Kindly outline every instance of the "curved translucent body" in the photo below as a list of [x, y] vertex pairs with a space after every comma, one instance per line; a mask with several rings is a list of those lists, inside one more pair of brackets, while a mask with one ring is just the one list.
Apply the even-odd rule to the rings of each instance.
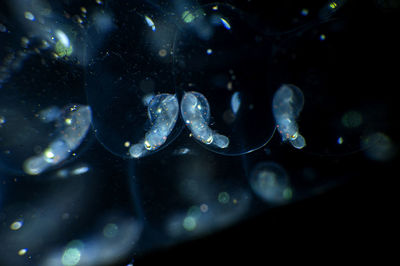
[[263, 200], [270, 203], [283, 203], [291, 198], [291, 194], [290, 181], [288, 176], [286, 172], [283, 167], [278, 164], [274, 162], [259, 162], [254, 168], [251, 173], [249, 177], [249, 183], [252, 189], [257, 196]]
[[[50, 143], [48, 147], [43, 152], [38, 155], [30, 157], [24, 162], [24, 171], [29, 174], [33, 175], [37, 175], [43, 172], [50, 167], [58, 164], [68, 158], [71, 153], [80, 146], [89, 129], [90, 123], [91, 125], [92, 115], [91, 110], [89, 106], [80, 106], [74, 105], [65, 110], [66, 114], [63, 119], [59, 116], [50, 118], [58, 121], [62, 124], [62, 129], [56, 139]], [[50, 109], [46, 109], [44, 113], [48, 114]]]
[[221, 149], [225, 148], [229, 146], [229, 138], [214, 131], [208, 125], [210, 117], [210, 108], [207, 99], [200, 93], [191, 91], [193, 92], [186, 92], [183, 97], [181, 103], [181, 114], [185, 123], [192, 133], [195, 138], [200, 141], [208, 145], [213, 145]]
[[283, 141], [289, 141], [292, 145], [294, 147], [298, 149], [302, 149], [306, 144], [304, 137], [299, 133], [299, 129], [296, 120], [300, 113], [303, 108], [304, 102], [304, 98], [303, 94], [299, 88], [293, 85], [287, 84], [283, 84], [275, 93], [273, 99], [272, 105], [273, 109], [273, 113], [278, 131], [281, 135]]
[[158, 149], [166, 142], [167, 138], [173, 129], [176, 123], [178, 115], [179, 110], [179, 106], [178, 101], [175, 95], [167, 94], [161, 94], [155, 96], [150, 102], [148, 108], [148, 117], [152, 125], [149, 131], [145, 135], [144, 139], [138, 143], [132, 146], [129, 151], [131, 156], [135, 158], [142, 157], [148, 151], [153, 151]]

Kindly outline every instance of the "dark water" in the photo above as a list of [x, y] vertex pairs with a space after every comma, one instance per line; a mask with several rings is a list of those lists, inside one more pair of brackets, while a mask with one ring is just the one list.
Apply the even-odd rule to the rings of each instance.
[[[366, 244], [380, 226], [372, 218], [389, 219], [383, 210], [391, 201], [396, 158], [398, 154], [397, 114], [395, 97], [399, 43], [396, 36], [400, 3], [396, 1], [182, 1], [54, 1], [0, 1], [0, 265], [152, 265], [160, 263], [187, 264], [234, 263], [241, 259], [251, 265], [259, 261], [265, 263], [298, 250], [308, 255], [322, 249], [329, 257], [336, 254], [330, 244], [337, 240], [344, 251]], [[292, 88], [292, 93], [275, 93], [282, 87]]]

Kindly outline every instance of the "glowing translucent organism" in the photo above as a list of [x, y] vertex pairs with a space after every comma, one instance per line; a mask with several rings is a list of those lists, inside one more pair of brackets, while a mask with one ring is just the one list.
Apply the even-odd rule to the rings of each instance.
[[183, 119], [185, 123], [191, 131], [194, 137], [200, 141], [208, 145], [213, 145], [223, 149], [229, 146], [229, 138], [223, 135], [217, 133], [211, 129], [208, 125], [210, 118], [210, 108], [207, 99], [201, 94], [197, 92], [186, 92], [183, 97], [181, 103], [181, 112]]
[[272, 104], [273, 108], [273, 114], [276, 121], [276, 125], [277, 129], [281, 135], [283, 141], [289, 141], [292, 145], [294, 147], [298, 149], [302, 149], [306, 144], [304, 137], [299, 133], [298, 126], [296, 120], [300, 113], [303, 107], [304, 102], [304, 98], [303, 94], [300, 89], [293, 85], [283, 84], [274, 95]]
[[241, 101], [241, 97], [239, 93], [240, 92], [236, 92], [232, 95], [231, 102], [231, 109], [233, 113], [233, 114], [237, 114], [238, 110], [240, 109]]
[[152, 125], [150, 129], [146, 134], [143, 140], [136, 144], [132, 146], [129, 151], [131, 156], [135, 158], [141, 157], [149, 151], [153, 151], [158, 149], [166, 142], [167, 138], [173, 129], [176, 123], [178, 115], [179, 110], [179, 106], [178, 101], [176, 95], [166, 94], [161, 94], [155, 96], [150, 102], [148, 108], [148, 117]]
[[[73, 105], [72, 107], [68, 107], [65, 111], [65, 115], [57, 118], [60, 125], [61, 129], [58, 135], [48, 146], [44, 151], [38, 155], [30, 157], [25, 161], [23, 166], [24, 170], [27, 174], [36, 175], [40, 174], [50, 167], [58, 164], [66, 159], [82, 142], [88, 131], [91, 121], [91, 110], [89, 106], [83, 106]], [[53, 114], [54, 107], [41, 111], [41, 114]], [[52, 119], [56, 119], [53, 116]]]
[[259, 162], [252, 171], [249, 180], [250, 185], [255, 194], [263, 200], [269, 203], [283, 203], [291, 199], [293, 193], [289, 183], [289, 178], [285, 170], [279, 165], [273, 162]]

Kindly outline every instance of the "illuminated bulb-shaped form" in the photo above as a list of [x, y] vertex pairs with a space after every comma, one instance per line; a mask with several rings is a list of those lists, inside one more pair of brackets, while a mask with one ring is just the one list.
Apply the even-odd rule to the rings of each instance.
[[34, 175], [40, 174], [49, 168], [60, 163], [69, 157], [71, 153], [80, 146], [88, 131], [92, 120], [92, 114], [89, 106], [81, 105], [74, 105], [67, 108], [62, 112], [56, 107], [52, 107], [44, 110], [39, 114], [44, 122], [53, 121], [57, 121], [61, 129], [55, 140], [52, 141], [44, 151], [38, 155], [30, 157], [25, 161], [23, 166], [24, 170], [27, 174]]
[[221, 149], [225, 148], [229, 146], [229, 138], [223, 135], [217, 133], [208, 126], [210, 118], [210, 108], [207, 99], [201, 94], [197, 92], [185, 92], [181, 102], [181, 114], [185, 123], [192, 133], [195, 138], [200, 141], [208, 145], [213, 145]]
[[147, 152], [157, 150], [166, 142], [167, 138], [173, 129], [176, 123], [178, 115], [179, 110], [179, 106], [177, 98], [175, 95], [167, 94], [160, 94], [153, 97], [149, 104], [148, 109], [148, 117], [152, 125], [149, 131], [145, 135], [144, 139], [138, 143], [132, 146], [129, 151], [131, 156], [134, 158], [139, 158], [144, 156]]
[[303, 94], [299, 88], [293, 85], [288, 84], [284, 84], [276, 91], [274, 95], [272, 105], [273, 109], [273, 114], [276, 122], [276, 126], [278, 131], [281, 135], [283, 141], [289, 141], [292, 145], [294, 147], [298, 149], [302, 149], [306, 144], [304, 137], [300, 134], [296, 120], [300, 113], [303, 108], [304, 102], [304, 98]]

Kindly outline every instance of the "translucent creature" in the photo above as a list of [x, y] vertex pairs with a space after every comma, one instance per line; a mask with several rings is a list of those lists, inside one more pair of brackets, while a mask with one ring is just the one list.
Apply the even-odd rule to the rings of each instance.
[[[69, 157], [71, 153], [78, 148], [87, 134], [91, 121], [92, 114], [89, 106], [81, 105], [73, 105], [65, 109], [63, 118], [59, 109], [55, 107], [49, 108], [41, 112], [42, 119], [45, 121], [54, 120], [61, 124], [61, 129], [55, 140], [52, 141], [44, 151], [38, 155], [30, 157], [25, 161], [23, 166], [24, 170], [27, 174], [34, 175], [40, 174], [49, 168], [60, 163]], [[55, 116], [55, 112], [60, 115]]]
[[135, 158], [139, 158], [149, 151], [153, 151], [158, 149], [166, 142], [167, 138], [173, 129], [176, 123], [178, 115], [179, 110], [179, 106], [178, 101], [176, 95], [166, 94], [167, 93], [156, 95], [150, 102], [148, 108], [148, 117], [152, 125], [149, 131], [145, 135], [144, 139], [138, 143], [132, 146], [129, 151], [131, 156]]
[[303, 94], [299, 88], [293, 85], [289, 84], [283, 84], [275, 93], [273, 99], [272, 105], [273, 109], [273, 113], [276, 123], [277, 129], [281, 135], [283, 141], [289, 141], [292, 145], [294, 147], [298, 149], [302, 149], [306, 144], [304, 137], [300, 134], [296, 120], [300, 113], [303, 108], [304, 100]]
[[207, 100], [203, 94], [196, 92], [193, 91], [189, 92], [185, 92], [181, 102], [181, 113], [184, 121], [196, 139], [208, 145], [213, 145], [221, 149], [225, 148], [229, 146], [229, 138], [223, 135], [217, 133], [208, 126], [210, 118], [210, 108]]
[[249, 182], [251, 187], [257, 196], [261, 199], [269, 203], [277, 203], [275, 204], [283, 203], [291, 199], [292, 195], [292, 190], [290, 186], [290, 181], [289, 177], [283, 167], [278, 164], [274, 162], [259, 162], [252, 171], [249, 177]]

